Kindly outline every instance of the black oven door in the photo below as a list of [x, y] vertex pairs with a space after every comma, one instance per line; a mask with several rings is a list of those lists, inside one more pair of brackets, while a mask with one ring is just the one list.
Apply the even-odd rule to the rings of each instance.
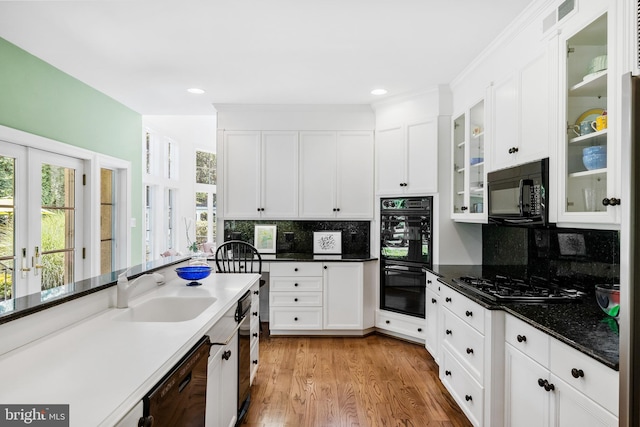
[[400, 263], [383, 259], [381, 262], [381, 278], [380, 309], [399, 313], [421, 318], [425, 318], [425, 302], [426, 274], [421, 265], [413, 265], [405, 263]]
[[390, 212], [392, 213], [381, 212], [381, 256], [383, 259], [417, 263], [423, 264], [427, 266], [431, 266], [431, 220], [429, 212], [424, 214], [413, 212]]

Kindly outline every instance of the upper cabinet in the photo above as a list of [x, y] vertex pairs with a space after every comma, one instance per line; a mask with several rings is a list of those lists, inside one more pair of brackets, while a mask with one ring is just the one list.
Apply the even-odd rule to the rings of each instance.
[[486, 178], [486, 153], [485, 110], [485, 103], [482, 99], [464, 113], [457, 116], [453, 119], [452, 140], [452, 187], [453, 193], [452, 218], [457, 221], [472, 222], [486, 222], [487, 217], [485, 208], [486, 192], [485, 188]]
[[609, 67], [614, 65], [608, 43], [614, 36], [608, 19], [615, 14], [601, 12], [587, 20], [581, 20], [582, 25], [574, 30], [569, 29], [559, 41], [562, 57], [567, 58], [561, 65], [561, 91], [564, 95], [562, 100], [561, 115], [566, 126], [562, 130], [559, 151], [558, 222], [615, 224], [619, 222], [619, 180], [616, 174], [619, 149], [614, 128], [609, 128], [608, 123], [614, 125], [616, 112], [612, 96], [616, 73]]
[[438, 153], [437, 148], [438, 144], [437, 121], [433, 119], [376, 130], [376, 191], [378, 195], [387, 195], [436, 193], [438, 189]]
[[224, 171], [224, 213], [226, 218], [293, 218], [297, 217], [298, 199], [298, 132], [225, 131], [223, 145]]
[[556, 98], [551, 96], [554, 85], [551, 57], [552, 48], [547, 48], [541, 53], [521, 68], [501, 80], [495, 82], [492, 89], [492, 112], [493, 124], [491, 169], [496, 170], [549, 156], [548, 155], [553, 119], [549, 105]]
[[299, 174], [300, 190], [299, 217], [307, 218], [373, 219], [374, 191], [373, 193], [374, 154], [373, 133], [368, 131], [347, 131], [341, 132], [319, 131], [300, 132], [300, 170]]

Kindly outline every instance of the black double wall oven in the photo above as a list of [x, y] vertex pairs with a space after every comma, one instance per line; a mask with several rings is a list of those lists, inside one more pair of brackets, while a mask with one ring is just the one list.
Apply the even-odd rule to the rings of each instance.
[[432, 213], [433, 197], [411, 197], [385, 198], [381, 199], [380, 212], [380, 309], [421, 318], [425, 318], [425, 285], [426, 275], [424, 268], [432, 268]]

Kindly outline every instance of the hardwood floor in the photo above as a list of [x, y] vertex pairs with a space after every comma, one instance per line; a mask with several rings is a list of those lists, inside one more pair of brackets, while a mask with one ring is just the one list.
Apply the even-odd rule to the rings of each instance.
[[376, 426], [453, 427], [471, 425], [438, 379], [438, 367], [424, 347], [380, 335], [371, 335], [363, 338], [321, 337], [271, 337], [260, 340], [260, 366], [252, 388], [251, 405], [243, 425], [247, 427], [299, 427]]

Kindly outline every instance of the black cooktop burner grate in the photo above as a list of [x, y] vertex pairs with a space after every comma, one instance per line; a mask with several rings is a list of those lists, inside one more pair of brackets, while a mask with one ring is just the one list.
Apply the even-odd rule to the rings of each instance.
[[581, 298], [584, 294], [580, 291], [570, 288], [562, 286], [562, 284], [547, 280], [543, 278], [533, 277], [528, 281], [498, 275], [494, 279], [490, 279], [478, 277], [464, 276], [453, 280], [456, 284], [474, 293], [494, 301], [523, 302], [536, 302], [540, 303], [555, 302], [563, 302], [572, 301]]

